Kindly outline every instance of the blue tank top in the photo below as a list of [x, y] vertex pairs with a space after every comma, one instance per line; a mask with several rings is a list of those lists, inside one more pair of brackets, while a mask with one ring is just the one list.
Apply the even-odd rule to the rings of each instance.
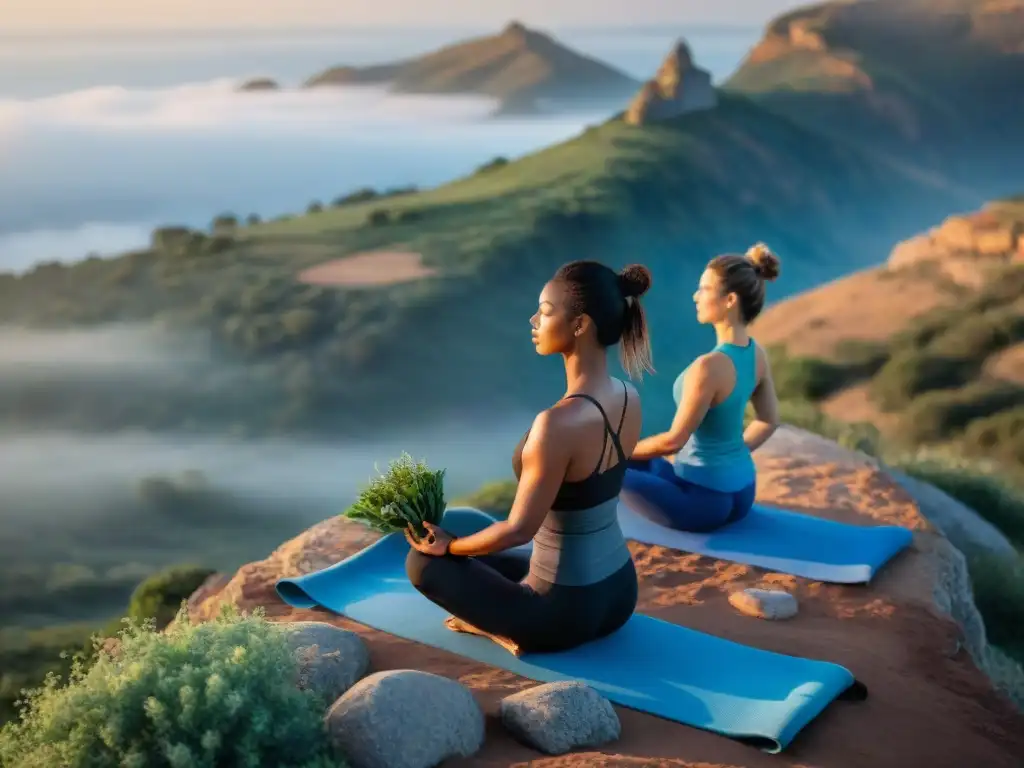
[[[732, 493], [743, 489], [755, 481], [756, 473], [752, 457], [743, 440], [745, 409], [757, 384], [756, 363], [756, 346], [752, 338], [746, 347], [723, 342], [712, 350], [724, 353], [732, 361], [736, 374], [735, 384], [730, 394], [719, 404], [711, 407], [700, 424], [675, 459], [674, 468], [677, 476], [695, 484], [717, 491]], [[681, 401], [685, 371], [674, 382], [673, 393], [677, 406]]]

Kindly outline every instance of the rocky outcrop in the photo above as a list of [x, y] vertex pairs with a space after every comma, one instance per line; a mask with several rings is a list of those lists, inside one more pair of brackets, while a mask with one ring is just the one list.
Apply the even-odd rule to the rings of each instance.
[[651, 122], [666, 120], [691, 112], [712, 109], [717, 105], [717, 95], [712, 82], [710, 73], [697, 67], [694, 63], [689, 49], [684, 41], [679, 41], [661, 65], [655, 77], [644, 84], [627, 109], [625, 115], [626, 122], [632, 125], [641, 125]]
[[[875, 460], [798, 429], [783, 428], [756, 453], [759, 501], [853, 524], [899, 524], [915, 531], [914, 546], [887, 565], [870, 585], [830, 585], [634, 542], [629, 543], [641, 585], [638, 611], [749, 645], [792, 655], [832, 660], [852, 670], [871, 690], [868, 700], [818, 720], [801, 736], [798, 759], [782, 765], [827, 765], [831, 768], [979, 765], [1016, 768], [1024, 748], [1024, 720], [1009, 698], [1024, 702], [1024, 677], [1019, 666], [988, 645], [973, 599], [964, 557], [923, 514], [920, 506]], [[377, 535], [348, 520], [332, 517], [283, 545], [265, 560], [246, 565], [219, 587], [212, 579], [189, 612], [197, 619], [212, 618], [226, 601], [247, 610], [261, 605], [273, 621], [325, 622], [358, 635], [369, 647], [373, 674], [402, 669], [396, 679], [428, 673], [464, 687], [486, 715], [498, 720], [519, 700], [542, 702], [528, 713], [526, 730], [555, 729], [562, 737], [515, 735], [506, 728], [489, 729], [481, 749], [458, 765], [547, 765], [537, 751], [561, 749], [571, 730], [580, 739], [588, 727], [562, 703], [533, 682], [492, 667], [381, 633], [329, 613], [291, 609], [275, 596], [276, 579], [310, 572], [337, 562], [377, 539]], [[746, 768], [776, 768], [779, 760], [717, 736], [615, 706], [621, 734], [613, 749], [619, 764], [722, 764]], [[784, 621], [759, 621], [737, 614], [729, 597], [745, 590], [786, 591], [800, 604], [800, 612]], [[610, 764], [607, 749], [579, 745], [573, 754], [557, 758], [561, 767]], [[443, 729], [475, 728], [478, 716], [467, 698], [449, 688], [468, 720], [446, 723]], [[372, 766], [382, 753], [395, 761], [402, 745], [382, 742], [377, 748], [362, 747]], [[337, 700], [355, 700], [377, 684], [364, 677]], [[354, 730], [365, 744], [382, 737]], [[408, 717], [429, 718], [423, 709], [409, 708]], [[424, 761], [441, 753], [423, 748]], [[342, 723], [339, 705], [331, 718]], [[610, 718], [604, 734], [613, 735]]]
[[977, 212], [951, 216], [927, 232], [900, 243], [894, 248], [888, 260], [888, 265], [894, 269], [918, 266], [925, 263], [933, 263], [952, 280], [962, 285], [975, 288], [985, 283], [987, 268], [1014, 262], [1024, 262], [1024, 205], [1018, 210], [1006, 203], [996, 203]]

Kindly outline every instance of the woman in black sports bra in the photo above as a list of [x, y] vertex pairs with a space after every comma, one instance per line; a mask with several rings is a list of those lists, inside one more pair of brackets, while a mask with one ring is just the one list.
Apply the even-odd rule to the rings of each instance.
[[[628, 458], [640, 437], [641, 417], [640, 400], [633, 386], [608, 376], [607, 348], [619, 343], [623, 367], [632, 377], [652, 368], [644, 314], [638, 298], [650, 287], [650, 271], [634, 264], [618, 274], [598, 262], [578, 261], [564, 265], [541, 291], [538, 312], [530, 319], [538, 354], [564, 356], [568, 393], [552, 407], [540, 413], [513, 453], [513, 467], [519, 483], [510, 517], [470, 536], [455, 538], [436, 526], [428, 526], [428, 536], [418, 541], [407, 531], [411, 548], [405, 565], [411, 582], [424, 596], [453, 614], [447, 623], [450, 629], [491, 636], [514, 653], [561, 651], [612, 633], [626, 623], [636, 607], [638, 591], [636, 572], [617, 520], [617, 503]], [[529, 557], [511, 549], [532, 541], [533, 547]]]

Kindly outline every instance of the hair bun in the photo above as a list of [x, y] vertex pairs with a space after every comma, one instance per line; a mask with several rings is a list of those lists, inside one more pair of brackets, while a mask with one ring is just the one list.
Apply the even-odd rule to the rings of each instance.
[[649, 290], [652, 280], [651, 271], [642, 264], [632, 264], [624, 268], [617, 276], [619, 288], [624, 297], [640, 297]]
[[780, 275], [780, 259], [763, 243], [758, 243], [749, 248], [746, 254], [746, 258], [752, 265], [757, 275], [766, 281], [773, 281]]

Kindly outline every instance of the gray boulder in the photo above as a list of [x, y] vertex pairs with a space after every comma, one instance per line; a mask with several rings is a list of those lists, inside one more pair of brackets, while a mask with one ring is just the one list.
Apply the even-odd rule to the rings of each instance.
[[289, 646], [301, 662], [298, 685], [301, 690], [311, 691], [322, 696], [326, 702], [333, 702], [368, 673], [370, 665], [369, 652], [364, 642], [357, 634], [323, 622], [306, 621], [283, 624]]
[[412, 670], [390, 670], [372, 674], [362, 679], [335, 702], [326, 715], [327, 728], [333, 742], [344, 752], [352, 768], [432, 768], [448, 758], [471, 756], [479, 750], [484, 741], [485, 723], [484, 714], [469, 689], [456, 681], [429, 673]]
[[507, 697], [500, 704], [501, 723], [519, 740], [540, 751], [550, 755], [560, 755], [577, 748], [597, 747], [618, 739], [621, 732], [620, 722], [611, 703], [592, 688], [580, 682], [568, 681], [541, 685]]

